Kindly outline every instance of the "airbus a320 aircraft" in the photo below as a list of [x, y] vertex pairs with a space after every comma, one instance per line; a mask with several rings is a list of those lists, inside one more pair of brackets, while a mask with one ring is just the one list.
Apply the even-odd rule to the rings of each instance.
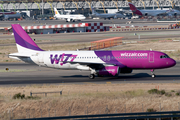
[[57, 19], [63, 19], [67, 21], [65, 22], [69, 22], [73, 21], [71, 22], [80, 21], [85, 19], [87, 18], [83, 15], [76, 14], [68, 15], [63, 15], [59, 14], [58, 10], [55, 8], [54, 9], [55, 15], [53, 16]]
[[90, 71], [90, 78], [92, 79], [96, 76], [94, 75], [101, 76], [109, 76], [107, 75], [116, 76], [125, 73], [131, 73], [133, 69], [147, 69], [151, 70], [152, 73], [152, 77], [156, 77], [155, 76], [153, 72], [156, 69], [168, 68], [174, 66], [177, 62], [171, 58], [166, 54], [161, 52], [156, 51], [134, 50], [111, 51], [45, 51], [39, 48], [36, 44], [30, 37], [23, 29], [19, 24], [12, 24], [12, 27], [18, 51], [18, 53], [15, 53], [9, 54], [9, 57], [29, 63], [35, 64], [46, 67], [60, 69], [65, 69], [72, 70], [70, 69], [85, 70]]
[[135, 14], [139, 15], [140, 16], [155, 16], [163, 14], [167, 14], [169, 16], [175, 15], [179, 15], [180, 13], [180, 11], [172, 9], [166, 10], [140, 10], [135, 7], [134, 4], [132, 4], [131, 0], [128, 0], [128, 3], [132, 12]]
[[93, 17], [97, 17], [105, 19], [105, 20], [108, 19], [110, 20], [110, 18], [125, 18], [125, 16], [119, 13], [105, 13], [101, 14], [96, 12], [92, 6], [91, 5], [92, 11], [92, 15]]

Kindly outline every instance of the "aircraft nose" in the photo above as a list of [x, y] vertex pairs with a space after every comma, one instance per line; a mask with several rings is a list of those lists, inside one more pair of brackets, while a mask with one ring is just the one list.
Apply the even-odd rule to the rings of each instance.
[[174, 59], [170, 59], [167, 64], [170, 66], [168, 67], [172, 67], [176, 65], [176, 61]]

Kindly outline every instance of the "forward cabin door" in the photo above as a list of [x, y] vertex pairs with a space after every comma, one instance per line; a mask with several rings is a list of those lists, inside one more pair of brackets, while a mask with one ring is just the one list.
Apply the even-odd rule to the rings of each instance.
[[150, 52], [149, 55], [149, 61], [150, 63], [154, 63], [154, 52]]

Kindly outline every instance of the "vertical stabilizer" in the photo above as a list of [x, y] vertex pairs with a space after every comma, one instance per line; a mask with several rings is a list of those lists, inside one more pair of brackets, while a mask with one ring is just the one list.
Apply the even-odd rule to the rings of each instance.
[[44, 51], [37, 46], [37, 45], [31, 38], [24, 30], [19, 24], [13, 24], [11, 25], [13, 30], [14, 36], [16, 42], [17, 48], [19, 53], [29, 52], [42, 51]]
[[54, 7], [55, 16], [60, 15], [57, 9]]
[[141, 11], [136, 8], [134, 4], [132, 4], [131, 0], [128, 0], [128, 3], [130, 8], [133, 13], [141, 16], [143, 15]]
[[92, 6], [91, 7], [93, 16], [94, 15], [98, 14]]

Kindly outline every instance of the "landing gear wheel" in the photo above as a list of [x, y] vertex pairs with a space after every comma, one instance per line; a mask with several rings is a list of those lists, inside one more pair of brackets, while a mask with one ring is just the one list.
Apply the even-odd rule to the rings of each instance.
[[151, 69], [151, 75], [152, 73], [151, 77], [154, 78], [156, 77], [154, 73], [154, 69]]
[[152, 78], [155, 78], [156, 77], [155, 74], [152, 74]]
[[90, 74], [89, 77], [90, 79], [94, 79], [95, 77], [95, 75], [94, 74]]

